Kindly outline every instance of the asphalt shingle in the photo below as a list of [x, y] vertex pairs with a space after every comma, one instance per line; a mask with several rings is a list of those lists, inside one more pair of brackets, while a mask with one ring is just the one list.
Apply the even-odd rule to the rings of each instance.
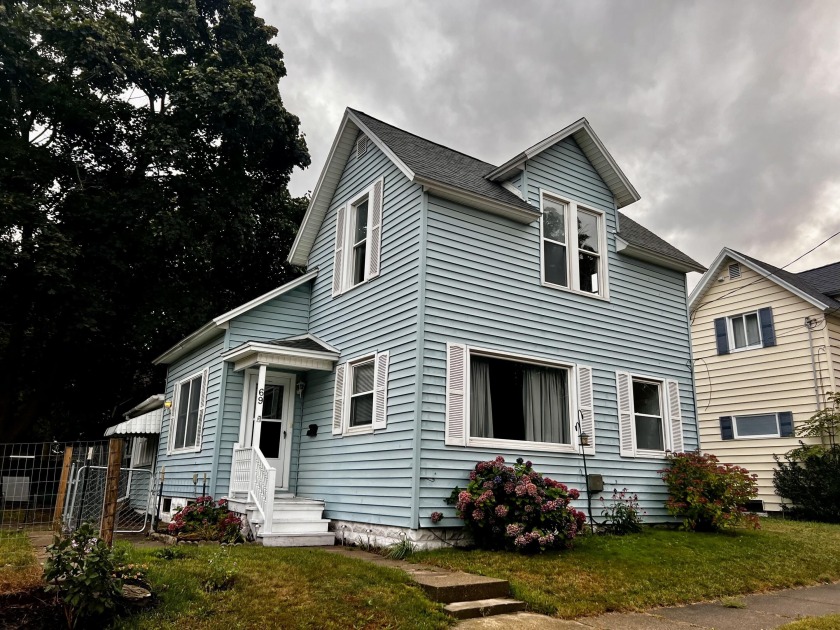
[[629, 218], [624, 213], [618, 212], [620, 230], [617, 234], [628, 243], [639, 247], [668, 257], [688, 265], [693, 265], [703, 270], [702, 265], [673, 246], [646, 228]]

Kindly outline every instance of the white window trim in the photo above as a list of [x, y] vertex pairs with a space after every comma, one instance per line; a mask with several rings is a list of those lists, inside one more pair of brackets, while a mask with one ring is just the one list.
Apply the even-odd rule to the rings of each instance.
[[[672, 442], [672, 437], [670, 423], [670, 413], [667, 399], [666, 386], [667, 379], [662, 378], [657, 376], [653, 376], [630, 373], [631, 381], [631, 389], [630, 393], [633, 406], [631, 409], [632, 419], [631, 423], [633, 439], [633, 446], [636, 457], [641, 457], [663, 459], [673, 450]], [[639, 449], [637, 445], [636, 436], [635, 418], [636, 414], [635, 409], [635, 401], [632, 396], [632, 385], [635, 380], [658, 383], [659, 388], [660, 406], [662, 425], [664, 450], [660, 451], [653, 450]]]
[[[542, 286], [586, 296], [595, 299], [609, 301], [608, 254], [606, 231], [606, 213], [590, 205], [563, 194], [546, 189], [540, 188], [540, 209], [541, 215], [539, 224], [540, 272], [540, 281]], [[546, 196], [566, 206], [565, 218], [566, 236], [567, 272], [569, 287], [546, 282], [545, 273], [543, 219], [545, 200]], [[579, 208], [584, 211], [597, 215], [599, 219], [598, 250], [598, 255], [602, 263], [602, 272], [599, 276], [599, 293], [595, 294], [579, 290], [579, 277], [577, 226], [577, 213]], [[572, 225], [575, 229], [572, 236]]]
[[[779, 412], [771, 412], [769, 413], [734, 415], [732, 417], [733, 433], [734, 439], [746, 440], [757, 439], [772, 439], [781, 437]], [[776, 433], [770, 434], [743, 436], [739, 436], [737, 426], [737, 422], [738, 418], [746, 418], [764, 416], [768, 416], [771, 415], [775, 416], [776, 422]]]
[[[761, 327], [761, 321], [758, 309], [741, 313], [726, 317], [728, 341], [729, 345], [729, 352], [733, 353], [746, 351], [763, 347], [763, 339]], [[745, 317], [754, 314], [757, 316], [759, 339], [756, 344], [748, 345], [740, 348], [736, 348], [735, 343], [733, 319], [740, 317]], [[746, 327], [744, 323], [745, 329], [745, 340], [746, 338]]]
[[[198, 425], [196, 431], [196, 444], [193, 446], [178, 448], [174, 446], [179, 400], [176, 400], [176, 393], [180, 398], [180, 389], [184, 384], [189, 382], [198, 377], [204, 377], [207, 371], [207, 380], [209, 380], [209, 370], [203, 369], [184, 378], [177, 382], [173, 391], [173, 406], [171, 407], [170, 416], [168, 442], [168, 454], [171, 455], [189, 453], [196, 453], [201, 452], [202, 434], [204, 426], [203, 417], [205, 410], [200, 411], [197, 421]], [[202, 380], [202, 389], [206, 390], [208, 384]], [[201, 392], [198, 399], [201, 400]]]
[[[350, 427], [350, 420], [352, 392], [353, 372], [354, 367], [363, 363], [372, 362], [374, 365], [374, 378], [375, 380], [376, 357], [376, 353], [370, 353], [348, 361], [346, 363], [346, 369], [343, 398], [344, 399], [342, 425], [342, 435], [346, 435], [350, 436], [355, 435], [371, 434], [374, 432], [373, 425], [373, 417], [371, 424], [355, 427]], [[371, 392], [375, 398], [376, 385], [374, 381], [374, 388]]]
[[[579, 441], [575, 426], [577, 419], [578, 404], [577, 393], [577, 365], [575, 364], [508, 352], [466, 345], [465, 369], [466, 375], [466, 388], [464, 394], [465, 433], [467, 447], [504, 449], [522, 451], [573, 453], [579, 454]], [[471, 380], [470, 359], [473, 354], [486, 357], [556, 368], [566, 369], [568, 373], [567, 387], [569, 392], [569, 413], [571, 444], [562, 444], [490, 438], [474, 437], [470, 435], [470, 396]]]

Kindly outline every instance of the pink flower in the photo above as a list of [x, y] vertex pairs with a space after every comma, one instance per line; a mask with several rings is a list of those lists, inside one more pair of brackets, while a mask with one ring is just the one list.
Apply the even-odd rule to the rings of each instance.
[[495, 509], [495, 514], [500, 518], [504, 518], [508, 515], [509, 509], [506, 505], [498, 505]]
[[440, 512], [433, 512], [430, 517], [432, 523], [436, 523], [440, 522], [443, 518], [443, 514]]

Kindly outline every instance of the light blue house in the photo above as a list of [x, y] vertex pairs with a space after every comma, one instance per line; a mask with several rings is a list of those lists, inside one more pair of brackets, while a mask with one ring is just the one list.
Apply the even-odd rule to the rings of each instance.
[[[664, 487], [657, 473], [667, 452], [697, 447], [685, 274], [703, 267], [618, 211], [640, 197], [584, 118], [497, 167], [416, 136], [354, 110], [347, 109], [288, 259], [306, 271], [296, 280], [212, 320], [155, 360], [169, 366], [165, 398], [172, 403], [162, 421], [157, 467], [165, 466], [167, 481], [208, 473], [212, 495], [230, 497], [232, 507], [244, 513], [266, 545], [322, 544], [341, 537], [390, 543], [404, 535], [426, 546], [457, 537], [461, 522], [444, 500], [456, 485], [464, 485], [475, 462], [497, 456], [530, 458], [537, 470], [574, 487], [585, 489], [581, 450], [586, 450], [588, 472], [602, 475], [607, 491], [615, 487], [637, 492], [650, 520], [666, 520]], [[445, 517], [434, 526], [429, 517], [438, 510]]]

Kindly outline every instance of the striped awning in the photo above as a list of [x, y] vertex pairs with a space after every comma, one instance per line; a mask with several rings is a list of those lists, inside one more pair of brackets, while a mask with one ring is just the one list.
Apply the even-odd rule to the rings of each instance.
[[164, 408], [162, 407], [140, 415], [108, 428], [105, 432], [105, 436], [137, 435], [160, 434], [161, 422]]

